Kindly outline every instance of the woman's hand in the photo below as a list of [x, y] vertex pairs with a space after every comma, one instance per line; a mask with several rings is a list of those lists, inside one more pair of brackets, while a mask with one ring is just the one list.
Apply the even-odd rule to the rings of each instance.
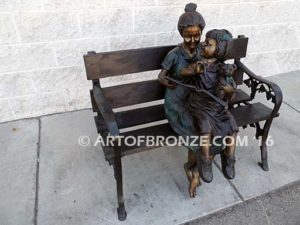
[[170, 89], [174, 89], [176, 88], [176, 84], [173, 83], [166, 79], [164, 78], [168, 76], [167, 72], [168, 74], [168, 71], [163, 69], [162, 69], [158, 76], [158, 80], [161, 84]]

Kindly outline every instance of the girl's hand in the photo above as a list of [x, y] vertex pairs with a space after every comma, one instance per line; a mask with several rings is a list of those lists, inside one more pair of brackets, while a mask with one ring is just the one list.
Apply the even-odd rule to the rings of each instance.
[[199, 75], [203, 73], [205, 68], [205, 64], [203, 62], [199, 61], [196, 63], [196, 66], [195, 71], [196, 75]]
[[181, 69], [180, 74], [183, 76], [196, 76], [194, 75], [198, 76], [202, 74], [203, 74], [205, 66], [206, 65], [205, 62], [199, 61], [189, 64], [186, 68]]

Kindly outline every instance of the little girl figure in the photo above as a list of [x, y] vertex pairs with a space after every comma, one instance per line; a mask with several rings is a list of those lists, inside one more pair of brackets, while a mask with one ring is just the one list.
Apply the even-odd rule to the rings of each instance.
[[[228, 52], [229, 44], [232, 39], [232, 36], [230, 32], [226, 30], [217, 30], [215, 29], [207, 32], [205, 41], [202, 45], [202, 55], [205, 59], [197, 65], [204, 65], [203, 69], [195, 68], [198, 72], [198, 76], [194, 76], [194, 81], [198, 89], [203, 89], [210, 93], [210, 95], [205, 92], [191, 92], [188, 101], [188, 109], [192, 116], [196, 131], [202, 138], [201, 148], [198, 166], [200, 174], [203, 180], [207, 182], [211, 182], [213, 178], [212, 169], [212, 160], [213, 156], [210, 152], [210, 147], [214, 138], [226, 138], [226, 146], [224, 151], [221, 151], [222, 167], [224, 176], [229, 179], [233, 179], [235, 175], [235, 170], [234, 166], [235, 160], [235, 145], [238, 128], [234, 118], [224, 105], [210, 96], [213, 95], [218, 96], [221, 101], [226, 100], [226, 96], [235, 92], [235, 84], [231, 76], [236, 67], [229, 64], [224, 63]], [[193, 161], [188, 161], [188, 165], [193, 165]]]

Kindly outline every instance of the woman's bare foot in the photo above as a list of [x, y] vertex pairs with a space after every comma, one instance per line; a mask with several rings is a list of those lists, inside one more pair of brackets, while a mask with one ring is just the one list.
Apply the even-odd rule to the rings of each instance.
[[190, 182], [189, 189], [189, 193], [191, 198], [196, 196], [196, 188], [201, 184], [200, 180], [200, 176], [197, 168], [196, 166], [192, 171], [192, 178]]

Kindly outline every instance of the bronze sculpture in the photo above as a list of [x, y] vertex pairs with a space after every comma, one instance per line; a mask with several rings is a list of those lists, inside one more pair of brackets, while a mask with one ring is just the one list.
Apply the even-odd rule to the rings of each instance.
[[[189, 188], [190, 197], [196, 196], [196, 187], [200, 185], [200, 177], [206, 182], [211, 182], [213, 178], [212, 167], [212, 160], [214, 156], [210, 149], [212, 143], [212, 139], [216, 137], [232, 137], [226, 143], [225, 151], [221, 151], [222, 167], [224, 176], [229, 179], [233, 179], [235, 175], [235, 158], [234, 154], [235, 150], [235, 141], [238, 128], [234, 119], [226, 107], [226, 100], [233, 97], [235, 90], [235, 84], [231, 76], [237, 66], [224, 63], [228, 49], [228, 44], [231, 40], [232, 36], [230, 32], [226, 30], [212, 30], [207, 33], [205, 42], [200, 44], [200, 40], [202, 32], [205, 26], [205, 22], [201, 14], [196, 11], [197, 4], [190, 3], [185, 6], [185, 12], [180, 17], [178, 23], [178, 29], [184, 42], [169, 52], [162, 63], [162, 69], [158, 77], [160, 82], [167, 87], [165, 95], [165, 108], [166, 116], [172, 128], [178, 135], [185, 136], [189, 136], [194, 135], [201, 136], [201, 142], [199, 146], [188, 146], [188, 161], [184, 166], [187, 177], [190, 183]], [[197, 91], [190, 89], [191, 86], [194, 86]]]
[[[261, 136], [261, 160], [259, 164], [264, 171], [268, 171], [267, 139], [273, 119], [279, 116], [279, 111], [282, 101], [282, 93], [279, 86], [253, 73], [240, 59], [246, 58], [248, 38], [241, 34], [230, 43], [230, 49], [227, 56], [228, 59], [234, 59], [235, 66], [222, 63], [220, 64], [216, 88], [211, 93], [204, 89], [198, 89], [193, 85], [180, 81], [178, 77], [170, 78], [182, 70], [171, 65], [180, 60], [185, 63], [184, 67], [197, 74], [203, 73], [208, 63], [212, 63], [214, 59], [203, 59], [200, 53], [202, 48], [197, 44], [191, 45], [196, 47], [194, 52], [189, 57], [189, 52], [182, 51], [183, 57], [170, 56], [170, 69], [166, 69], [168, 65], [166, 61], [159, 77], [160, 81], [167, 86], [167, 90], [155, 80], [137, 82], [133, 80], [131, 83], [108, 87], [101, 87], [101, 80], [105, 78], [127, 74], [161, 69], [161, 61], [175, 46], [157, 46], [149, 48], [132, 49], [119, 51], [105, 52], [89, 52], [84, 56], [87, 79], [92, 81], [93, 87], [90, 93], [93, 111], [97, 114], [94, 118], [98, 133], [105, 139], [108, 135], [118, 136], [121, 129], [145, 124], [151, 122], [160, 122], [165, 119], [164, 106], [160, 100], [157, 104], [144, 107], [130, 108], [123, 111], [113, 111], [113, 109], [164, 99], [165, 91], [171, 92], [172, 88], [177, 89], [174, 93], [177, 98], [170, 98], [167, 104], [175, 103], [185, 106], [191, 91], [202, 92], [208, 95], [226, 108], [226, 99], [233, 97], [226, 94], [222, 87], [226, 86], [233, 90], [235, 85], [230, 80], [232, 71], [237, 69], [233, 77], [237, 85], [245, 84], [249, 88], [250, 94], [239, 89], [230, 93], [237, 96], [228, 103], [228, 109], [234, 117], [239, 127], [254, 127], [256, 131], [255, 136], [258, 140]], [[118, 205], [117, 211], [119, 220], [126, 220], [125, 200], [123, 190], [123, 176], [122, 157], [142, 152], [149, 149], [145, 143], [132, 145], [123, 144], [112, 146], [102, 145], [105, 158], [113, 168], [116, 181]], [[170, 123], [154, 124], [123, 133], [124, 137], [138, 137], [139, 135], [153, 137], [168, 137], [174, 134], [174, 125], [178, 121], [174, 120]], [[195, 25], [200, 27], [199, 33], [201, 34], [205, 24], [202, 17], [195, 13], [196, 6], [192, 4], [186, 7], [191, 14], [189, 21], [184, 15], [181, 30], [187, 25]], [[189, 167], [186, 171], [190, 182], [190, 193], [194, 195], [193, 191], [200, 182], [198, 170], [194, 165], [193, 169]], [[182, 126], [175, 127], [182, 131], [187, 131], [187, 136], [191, 133], [193, 126], [190, 120], [183, 120]], [[274, 104], [271, 109], [259, 101], [253, 101], [259, 93], [264, 94], [267, 100]], [[190, 112], [184, 113], [185, 107], [170, 108], [174, 111], [181, 112], [184, 119], [192, 117]], [[196, 162], [196, 153], [200, 153], [198, 146], [198, 151], [189, 151], [190, 158], [186, 166], [191, 166], [190, 162]], [[186, 42], [200, 40], [196, 35], [186, 36]], [[181, 54], [181, 45], [171, 52]], [[212, 150], [211, 157], [218, 152], [212, 146], [209, 150]], [[201, 75], [196, 76], [192, 75], [188, 78], [205, 77]], [[167, 80], [173, 79], [171, 83]]]

